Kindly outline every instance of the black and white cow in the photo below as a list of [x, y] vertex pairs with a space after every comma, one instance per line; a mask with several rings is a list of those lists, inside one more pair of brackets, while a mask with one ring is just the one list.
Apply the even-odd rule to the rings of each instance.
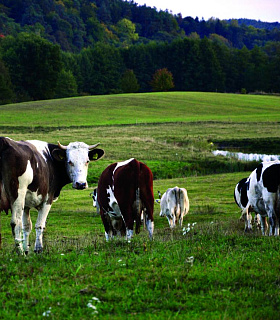
[[[253, 223], [251, 212], [253, 212], [252, 207], [247, 203], [249, 202], [248, 197], [249, 184], [250, 180], [249, 178], [243, 178], [237, 183], [235, 188], [234, 191], [234, 198], [236, 203], [239, 207], [240, 208], [242, 213], [241, 214], [240, 220], [245, 221], [245, 232], [253, 230], [252, 229], [252, 221]], [[260, 215], [255, 213], [254, 222], [258, 229], [261, 225], [260, 219]]]
[[136, 233], [140, 233], [141, 217], [143, 211], [147, 218], [146, 225], [151, 239], [153, 235], [154, 223], [153, 214], [154, 206], [153, 183], [153, 176], [151, 170], [143, 163], [133, 158], [128, 160], [109, 165], [102, 173], [98, 183], [97, 195], [97, 199], [100, 209], [100, 214], [105, 230], [105, 236], [107, 240], [115, 235], [123, 235], [129, 240], [133, 235], [133, 231], [134, 221], [136, 221]]
[[15, 141], [8, 138], [0, 137], [0, 211], [12, 211], [11, 225], [17, 249], [21, 253], [28, 253], [29, 249], [29, 236], [32, 228], [32, 224], [29, 212], [32, 207], [38, 209], [38, 218], [35, 226], [36, 232], [36, 238], [34, 251], [38, 252], [42, 251], [43, 245], [42, 240], [47, 216], [52, 204], [58, 198], [62, 187], [71, 182], [74, 189], [84, 189], [88, 187], [87, 180], [88, 165], [91, 160], [98, 160], [104, 155], [104, 151], [97, 148], [98, 144], [90, 146], [82, 142], [75, 142], [71, 143], [67, 146], [57, 145], [37, 140], [21, 141]]
[[252, 210], [260, 214], [261, 218], [261, 225], [263, 235], [265, 232], [264, 228], [265, 222], [265, 217], [267, 216], [269, 221], [270, 227], [270, 235], [279, 235], [279, 224], [280, 202], [280, 160], [276, 160], [272, 161], [263, 162], [253, 171], [249, 177], [248, 199], [248, 203]]
[[167, 189], [167, 190], [162, 196], [160, 203], [161, 208], [160, 215], [161, 217], [166, 216], [168, 220], [170, 228], [174, 228], [178, 222], [182, 228], [183, 218], [189, 211], [189, 200], [186, 188], [181, 188], [177, 187]]

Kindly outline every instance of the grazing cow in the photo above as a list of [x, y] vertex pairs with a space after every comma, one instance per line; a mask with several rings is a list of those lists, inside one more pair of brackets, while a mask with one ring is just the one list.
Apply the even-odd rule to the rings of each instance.
[[[270, 235], [274, 234], [279, 236], [279, 224], [280, 202], [280, 160], [271, 161], [263, 162], [253, 171], [249, 177], [248, 202], [252, 208], [253, 211], [260, 214], [261, 218], [261, 223], [262, 233], [265, 234], [264, 226], [265, 224], [265, 217], [267, 216], [269, 221], [270, 227]], [[247, 208], [248, 211], [248, 205]]]
[[144, 212], [147, 217], [146, 225], [149, 233], [150, 238], [152, 238], [154, 226], [153, 215], [154, 206], [153, 183], [153, 176], [151, 170], [143, 163], [133, 158], [126, 161], [115, 163], [108, 166], [102, 173], [98, 183], [97, 198], [100, 208], [100, 214], [104, 225], [106, 241], [115, 234], [126, 236], [128, 240], [133, 236], [133, 231], [134, 221], [136, 221], [136, 233], [140, 233], [141, 213]]
[[24, 141], [15, 141], [8, 138], [0, 137], [0, 212], [4, 210], [7, 214], [10, 209], [12, 213], [11, 223], [12, 231], [14, 236], [16, 247], [20, 253], [28, 253], [29, 249], [29, 235], [32, 228], [32, 224], [29, 213], [31, 208], [36, 208], [38, 211], [38, 218], [35, 226], [36, 232], [36, 239], [34, 251], [38, 252], [42, 251], [43, 245], [42, 240], [47, 216], [52, 204], [58, 197], [63, 186], [71, 182], [74, 189], [83, 189], [87, 188], [87, 178], [88, 164], [90, 160], [99, 160], [104, 154], [104, 150], [96, 148], [98, 144], [90, 146], [82, 142], [75, 142], [71, 143], [67, 146], [51, 144], [41, 141], [36, 140]]
[[170, 228], [174, 228], [178, 222], [182, 228], [183, 218], [188, 212], [189, 210], [189, 201], [187, 192], [185, 188], [180, 188], [176, 186], [177, 187], [167, 189], [167, 190], [163, 195], [160, 202], [161, 208], [160, 215], [161, 217], [166, 216], [168, 220], [170, 227]]
[[[242, 178], [237, 184], [234, 190], [234, 197], [236, 204], [241, 208], [242, 212], [240, 219], [245, 221], [245, 232], [253, 230], [252, 229], [252, 217], [251, 212], [253, 212], [252, 208], [248, 203], [248, 198], [247, 191], [248, 193], [250, 179], [248, 178]], [[256, 213], [254, 220], [255, 225], [256, 224], [257, 228], [260, 228], [261, 224], [260, 219], [260, 215]]]

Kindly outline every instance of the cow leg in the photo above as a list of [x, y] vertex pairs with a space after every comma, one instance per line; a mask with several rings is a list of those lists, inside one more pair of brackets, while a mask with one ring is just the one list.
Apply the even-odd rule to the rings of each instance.
[[262, 235], [265, 235], [266, 234], [267, 226], [268, 228], [267, 224], [266, 217], [262, 216], [260, 216], [260, 220], [261, 228]]
[[275, 224], [275, 230], [274, 234], [275, 236], [279, 236], [279, 220], [277, 216], [276, 215]]
[[11, 206], [12, 215], [11, 222], [12, 232], [14, 236], [16, 248], [19, 254], [23, 254], [23, 249], [22, 226], [22, 220], [24, 207], [25, 199], [26, 194], [28, 185], [32, 182], [33, 176], [33, 171], [31, 167], [29, 160], [26, 167], [26, 171], [22, 175], [18, 177], [17, 181], [12, 181], [14, 180], [9, 181], [9, 184], [14, 185], [18, 185], [17, 196]]
[[30, 245], [29, 242], [29, 236], [31, 232], [32, 228], [32, 222], [30, 218], [30, 210], [29, 208], [25, 208], [23, 214], [22, 220], [23, 230], [23, 249], [26, 255], [27, 253], [28, 255]]
[[18, 190], [18, 196], [17, 198], [12, 205], [12, 214], [11, 223], [12, 231], [15, 241], [16, 248], [19, 254], [23, 254], [24, 253], [23, 248], [22, 227], [22, 221], [24, 204], [26, 191], [26, 187]]
[[38, 216], [35, 227], [36, 233], [36, 238], [34, 252], [38, 253], [42, 252], [43, 248], [43, 232], [45, 228], [46, 220], [51, 207], [51, 205], [46, 203], [39, 209], [38, 214]]
[[105, 237], [106, 241], [109, 241], [111, 237], [112, 239], [113, 237], [113, 235], [112, 228], [109, 222], [107, 221], [111, 218], [105, 216], [104, 211], [101, 206], [100, 209], [100, 215], [104, 226], [105, 232]]

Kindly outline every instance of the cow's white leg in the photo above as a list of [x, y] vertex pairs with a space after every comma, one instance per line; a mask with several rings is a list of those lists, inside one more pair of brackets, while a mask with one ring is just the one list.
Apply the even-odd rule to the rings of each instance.
[[128, 229], [127, 228], [126, 233], [127, 240], [130, 240], [133, 236], [133, 230]]
[[22, 228], [22, 215], [23, 209], [19, 207], [17, 202], [15, 206], [14, 204], [12, 207], [12, 215], [11, 222], [12, 232], [14, 237], [16, 248], [18, 252], [18, 253], [23, 254], [23, 247]]
[[154, 221], [151, 221], [149, 218], [147, 221], [147, 231], [148, 229], [150, 239], [154, 238], [153, 237], [154, 225]]
[[261, 229], [262, 235], [265, 235], [266, 231], [265, 228], [266, 222], [265, 217], [261, 216], [260, 215], [260, 219]]
[[276, 220], [275, 223], [276, 221], [275, 226], [275, 230], [274, 234], [275, 236], [279, 236], [279, 220], [277, 216], [275, 220]]
[[46, 203], [39, 209], [38, 214], [38, 216], [35, 227], [36, 233], [36, 238], [34, 252], [41, 252], [43, 248], [43, 232], [45, 228], [46, 220], [51, 207], [51, 205]]
[[25, 199], [26, 194], [28, 185], [32, 182], [33, 176], [33, 171], [30, 162], [28, 160], [26, 170], [22, 175], [18, 177], [18, 196], [17, 198], [11, 206], [12, 216], [11, 223], [12, 231], [14, 236], [15, 242], [16, 247], [19, 253], [23, 254], [23, 249], [22, 226], [22, 220], [24, 207]]
[[23, 249], [26, 255], [29, 251], [29, 236], [31, 232], [32, 228], [32, 222], [30, 218], [30, 210], [29, 208], [25, 208], [23, 214], [22, 220], [23, 232]]
[[111, 229], [108, 233], [105, 231], [105, 237], [106, 241], [110, 241], [108, 240], [113, 239], [113, 233]]

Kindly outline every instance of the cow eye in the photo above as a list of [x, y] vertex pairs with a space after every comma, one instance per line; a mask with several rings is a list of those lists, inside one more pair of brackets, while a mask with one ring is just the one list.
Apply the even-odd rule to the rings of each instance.
[[72, 161], [69, 160], [68, 163], [71, 167], [72, 166], [74, 165]]
[[87, 160], [86, 163], [86, 165], [88, 165], [90, 161], [91, 160]]

